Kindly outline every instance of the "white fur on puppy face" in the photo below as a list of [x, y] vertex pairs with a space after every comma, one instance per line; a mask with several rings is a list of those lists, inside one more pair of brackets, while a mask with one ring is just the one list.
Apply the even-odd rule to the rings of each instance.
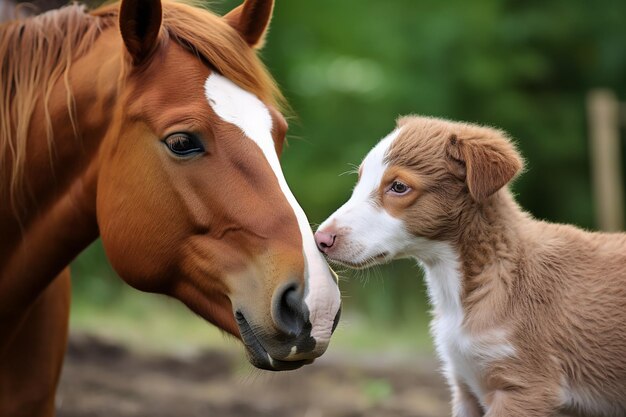
[[329, 256], [332, 260], [352, 266], [366, 266], [373, 262], [377, 263], [402, 256], [411, 243], [411, 236], [406, 230], [402, 221], [392, 216], [376, 202], [375, 196], [387, 167], [385, 157], [389, 148], [400, 133], [400, 129], [396, 129], [383, 139], [368, 153], [361, 166], [362, 176], [354, 188], [351, 198], [320, 226], [319, 230], [333, 230], [337, 232], [335, 247]]

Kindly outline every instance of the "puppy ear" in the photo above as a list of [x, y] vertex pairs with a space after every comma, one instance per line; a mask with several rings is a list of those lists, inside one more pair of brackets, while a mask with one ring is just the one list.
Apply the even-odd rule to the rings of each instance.
[[465, 138], [452, 133], [446, 144], [446, 154], [448, 158], [448, 165], [453, 174], [466, 182], [470, 193], [473, 199], [478, 202], [483, 201], [507, 184], [523, 168], [523, 160], [511, 142], [506, 138], [502, 132], [490, 129], [481, 129], [486, 133], [478, 137]]
[[229, 25], [238, 31], [241, 36], [252, 48], [259, 49], [263, 46], [265, 35], [267, 32], [272, 15], [274, 0], [245, 0], [244, 4], [240, 5], [224, 16], [224, 18]]
[[132, 57], [134, 65], [138, 65], [142, 64], [155, 48], [160, 30], [162, 19], [162, 8], [160, 0], [123, 0], [120, 7], [119, 18], [119, 25], [122, 37], [126, 48]]

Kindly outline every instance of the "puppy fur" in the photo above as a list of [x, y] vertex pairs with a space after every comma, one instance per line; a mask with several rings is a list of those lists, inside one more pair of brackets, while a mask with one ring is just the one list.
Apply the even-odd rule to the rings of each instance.
[[401, 117], [395, 130], [374, 148], [363, 161], [352, 197], [320, 226], [315, 238], [327, 242], [319, 247], [331, 261], [358, 268], [406, 257], [417, 258], [424, 269], [433, 312], [431, 329], [453, 396], [454, 417], [539, 417], [564, 415], [626, 417], [626, 233], [592, 233], [567, 225], [552, 224], [534, 219], [517, 205], [507, 185], [523, 168], [523, 162], [512, 141], [501, 131], [491, 128], [424, 117]]

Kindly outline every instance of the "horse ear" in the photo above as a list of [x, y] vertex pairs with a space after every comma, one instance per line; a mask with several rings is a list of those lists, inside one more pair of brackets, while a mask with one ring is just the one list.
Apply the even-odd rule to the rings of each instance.
[[268, 29], [272, 14], [274, 4], [274, 0], [246, 0], [243, 4], [237, 7], [223, 17], [229, 25], [238, 31], [245, 41], [252, 47], [258, 49], [262, 47], [264, 43], [264, 39]]
[[124, 43], [133, 60], [134, 65], [140, 65], [155, 49], [162, 21], [162, 8], [160, 0], [123, 0], [120, 7], [119, 18], [119, 23], [120, 29]]
[[470, 194], [475, 201], [481, 202], [506, 185], [523, 168], [523, 161], [512, 142], [506, 138], [502, 132], [492, 129], [481, 128], [485, 136], [465, 138], [453, 134], [449, 137], [446, 146], [446, 154], [448, 158], [449, 167], [453, 174], [459, 178], [464, 179], [468, 187]]

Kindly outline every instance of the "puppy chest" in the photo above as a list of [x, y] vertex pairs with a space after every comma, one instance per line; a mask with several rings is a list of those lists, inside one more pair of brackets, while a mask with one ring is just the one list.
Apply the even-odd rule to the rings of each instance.
[[515, 355], [515, 350], [506, 336], [506, 331], [502, 329], [495, 329], [476, 334], [469, 334], [462, 326], [462, 321], [458, 317], [450, 317], [440, 316], [434, 320], [432, 327], [439, 355], [443, 361], [447, 376], [465, 384], [478, 399], [482, 400], [484, 392], [484, 380], [490, 364], [495, 361], [504, 359]]

